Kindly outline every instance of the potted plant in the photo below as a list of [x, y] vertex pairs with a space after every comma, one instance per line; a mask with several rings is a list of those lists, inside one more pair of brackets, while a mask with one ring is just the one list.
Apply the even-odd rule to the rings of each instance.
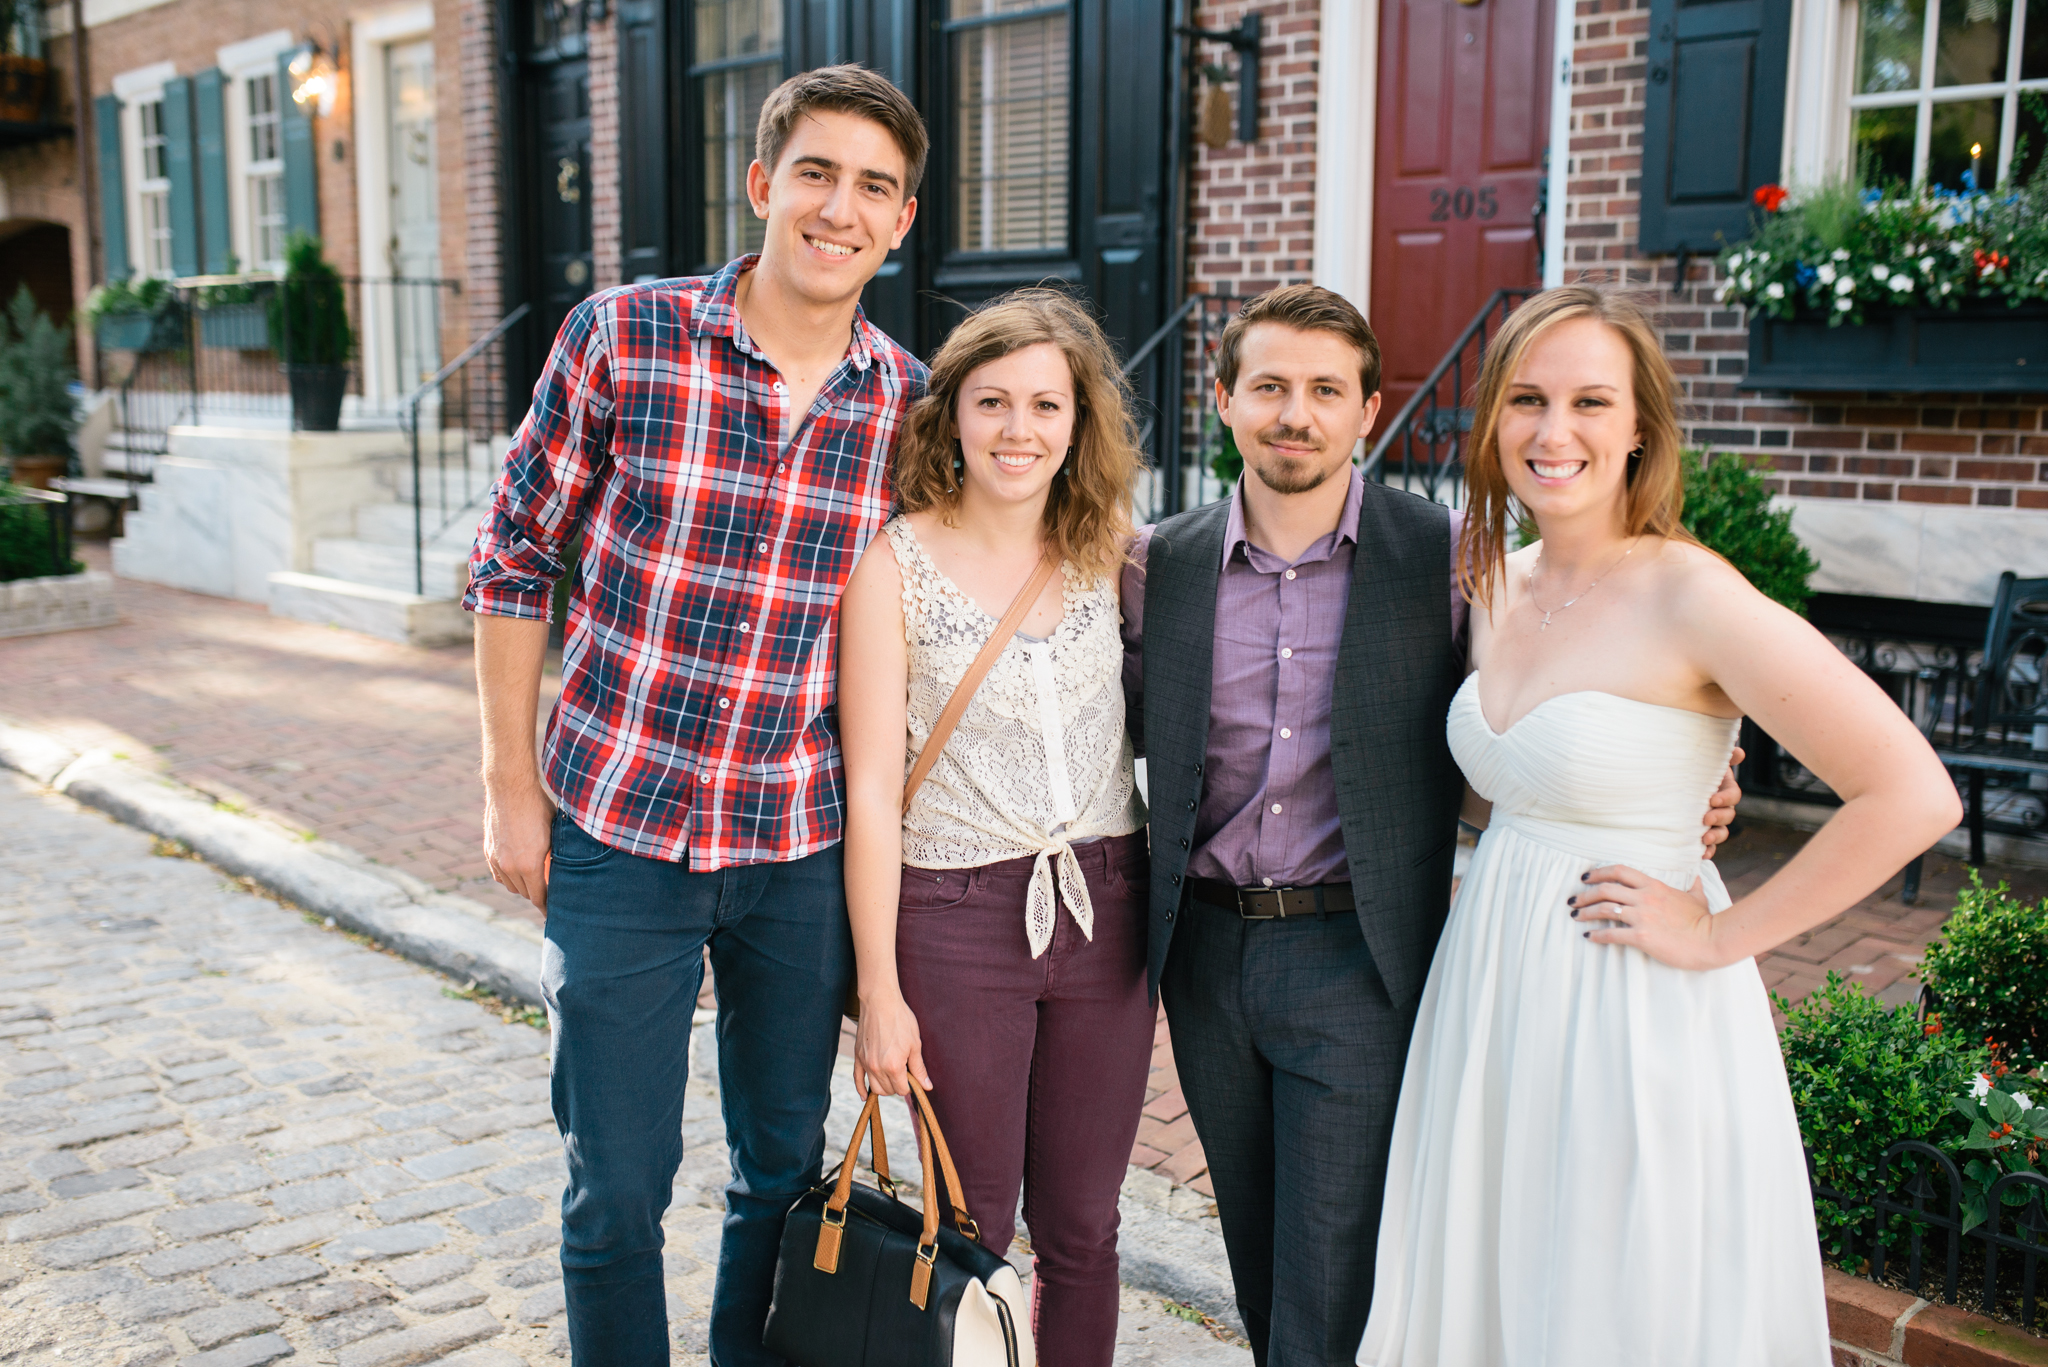
[[[258, 296], [257, 282], [238, 280], [231, 283], [203, 286], [198, 290], [196, 299], [202, 345], [215, 348], [260, 351], [272, 349], [268, 320], [269, 308]], [[230, 255], [226, 274], [237, 274], [239, 263]]]
[[1992, 193], [1935, 188], [1862, 189], [1842, 180], [1796, 195], [1777, 185], [1758, 189], [1755, 235], [1721, 255], [1722, 297], [1750, 312], [1750, 358], [1742, 388], [1810, 391], [2039, 392], [2048, 381], [2048, 186], [2030, 183]]
[[40, 19], [33, 0], [0, 0], [0, 122], [33, 123], [42, 121], [48, 87], [48, 67], [45, 59], [22, 52], [17, 32]]
[[89, 294], [85, 311], [94, 323], [96, 340], [103, 349], [127, 350], [140, 352], [178, 350], [184, 341], [184, 316], [175, 292], [165, 280], [148, 276], [137, 281], [111, 280]]
[[355, 338], [348, 317], [342, 278], [323, 255], [319, 238], [295, 231], [286, 242], [286, 273], [268, 306], [270, 335], [281, 355], [292, 398], [294, 426], [304, 430], [337, 431]]
[[50, 479], [66, 473], [79, 420], [69, 386], [76, 377], [70, 335], [39, 312], [27, 285], [22, 285], [0, 320], [0, 452], [8, 458], [15, 482], [37, 488], [48, 488]]

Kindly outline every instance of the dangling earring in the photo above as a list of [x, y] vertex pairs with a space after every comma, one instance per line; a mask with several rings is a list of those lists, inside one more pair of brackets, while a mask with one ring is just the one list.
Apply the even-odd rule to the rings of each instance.
[[964, 484], [964, 451], [957, 438], [954, 443], [955, 451], [949, 482], [946, 487], [949, 492], [955, 490], [959, 485]]

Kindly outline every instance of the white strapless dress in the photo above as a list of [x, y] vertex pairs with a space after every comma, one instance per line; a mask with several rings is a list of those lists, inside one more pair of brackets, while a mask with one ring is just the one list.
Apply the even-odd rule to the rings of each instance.
[[1356, 1361], [1369, 1367], [1827, 1367], [1830, 1358], [1822, 1275], [1802, 1148], [1767, 997], [1753, 961], [1703, 973], [1669, 968], [1633, 948], [1589, 943], [1565, 905], [1588, 868], [1625, 863], [1680, 888], [1702, 878], [1716, 913], [1730, 904], [1717, 870], [1700, 856], [1701, 815], [1735, 744], [1736, 722], [1591, 691], [1551, 698], [1500, 734], [1481, 715], [1475, 673], [1454, 697], [1447, 724], [1451, 749], [1474, 789], [1493, 802], [1492, 816], [1458, 892], [1432, 965], [1409, 1052], [1393, 1136], [1370, 1317]]

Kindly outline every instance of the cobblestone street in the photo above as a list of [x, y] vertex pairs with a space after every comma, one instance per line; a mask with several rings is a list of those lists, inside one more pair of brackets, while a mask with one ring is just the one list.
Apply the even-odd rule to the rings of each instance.
[[[0, 773], [0, 1088], [0, 1363], [254, 1367], [283, 1358], [348, 1367], [510, 1367], [566, 1361], [554, 1212], [563, 1170], [547, 1100], [546, 1034], [450, 995], [446, 980], [242, 890], [203, 863], [153, 854], [151, 838]], [[697, 1070], [685, 1124], [686, 1159], [667, 1221], [671, 1328], [678, 1363], [701, 1364], [725, 1170], [713, 1081]], [[1249, 1362], [1243, 1350], [1163, 1312], [1158, 1300], [1126, 1291], [1120, 1366], [1192, 1367]]]

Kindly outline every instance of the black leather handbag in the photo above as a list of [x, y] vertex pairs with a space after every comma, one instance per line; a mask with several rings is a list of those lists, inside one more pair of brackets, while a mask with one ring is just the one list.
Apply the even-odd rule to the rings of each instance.
[[[800, 1367], [1036, 1367], [1026, 1299], [1020, 1277], [1005, 1259], [976, 1242], [978, 1230], [962, 1205], [958, 1174], [925, 1094], [913, 1077], [911, 1094], [922, 1122], [918, 1137], [926, 1187], [923, 1213], [897, 1200], [883, 1141], [878, 1095], [871, 1094], [854, 1129], [835, 1184], [818, 1186], [801, 1198], [786, 1217], [763, 1346]], [[864, 1131], [871, 1134], [874, 1169], [880, 1190], [853, 1181]], [[939, 1226], [940, 1200], [949, 1198], [957, 1229]]]

